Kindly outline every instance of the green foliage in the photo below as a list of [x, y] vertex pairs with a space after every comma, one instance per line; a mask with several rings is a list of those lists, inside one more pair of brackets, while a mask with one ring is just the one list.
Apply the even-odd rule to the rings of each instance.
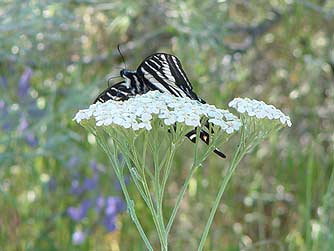
[[[197, 93], [211, 104], [221, 107], [234, 97], [245, 96], [266, 101], [284, 109], [292, 119], [293, 127], [276, 137], [270, 137], [270, 144], [262, 144], [242, 162], [232, 178], [213, 223], [213, 231], [209, 237], [204, 250], [334, 250], [334, 217], [333, 213], [334, 185], [333, 171], [334, 111], [334, 6], [333, 1], [273, 1], [196, 1], [98, 1], [31, 1], [7, 0], [0, 3], [0, 247], [5, 250], [79, 250], [72, 242], [72, 233], [79, 229], [91, 229], [80, 250], [133, 250], [134, 245], [139, 250], [144, 250], [137, 232], [127, 214], [120, 214], [117, 222], [118, 230], [108, 234], [101, 224], [97, 213], [90, 211], [82, 222], [77, 223], [70, 219], [66, 212], [69, 207], [76, 206], [85, 198], [93, 198], [96, 194], [120, 196], [119, 191], [114, 188], [114, 174], [108, 166], [108, 161], [97, 145], [93, 136], [71, 121], [77, 110], [88, 105], [107, 84], [105, 77], [109, 73], [115, 77], [124, 66], [116, 49], [119, 42], [129, 68], [135, 69], [144, 57], [156, 51], [171, 52], [180, 58]], [[197, 246], [199, 238], [215, 196], [217, 187], [222, 178], [221, 160], [212, 155], [190, 183], [190, 188], [170, 234], [175, 250], [193, 249]], [[167, 191], [172, 205], [174, 191], [180, 188], [186, 176], [185, 163], [191, 162], [190, 145], [185, 145], [183, 150], [176, 154], [178, 174], [170, 179]], [[103, 166], [97, 188], [77, 197], [70, 193], [73, 180], [77, 179], [81, 182], [94, 176], [89, 164], [94, 159]], [[142, 225], [148, 231], [153, 230], [153, 223], [149, 220]], [[228, 156], [236, 149], [224, 149]], [[144, 202], [140, 213], [145, 216]], [[130, 181], [129, 189], [135, 189]]]

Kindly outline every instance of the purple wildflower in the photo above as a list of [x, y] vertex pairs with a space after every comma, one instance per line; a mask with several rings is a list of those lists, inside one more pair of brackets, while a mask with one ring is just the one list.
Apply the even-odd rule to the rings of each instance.
[[1, 100], [0, 101], [0, 118], [2, 119], [1, 124], [2, 129], [5, 131], [10, 131], [12, 127], [12, 124], [8, 117], [8, 107], [5, 101]]
[[29, 127], [29, 124], [27, 120], [23, 115], [20, 119], [19, 126], [18, 125], [18, 130], [21, 134], [22, 133]]
[[[101, 224], [106, 228], [109, 233], [115, 230], [117, 226], [116, 225], [117, 215], [126, 209], [126, 206], [122, 198], [113, 196], [105, 197], [101, 194], [101, 190], [99, 186], [100, 171], [103, 167], [94, 160], [90, 162], [90, 166], [93, 172], [93, 177], [89, 178], [85, 178], [81, 181], [80, 176], [74, 177], [73, 178], [71, 186], [71, 193], [77, 196], [86, 196], [85, 192], [94, 191], [89, 195], [91, 195], [90, 200], [86, 200], [77, 207], [70, 207], [67, 209], [67, 213], [71, 219], [77, 222], [80, 222], [86, 217], [89, 210], [94, 210], [98, 217]], [[76, 166], [79, 161], [80, 160], [74, 157], [67, 163], [67, 166], [72, 167]], [[77, 232], [77, 236], [79, 240], [81, 236]], [[125, 183], [128, 183], [129, 178], [127, 178]]]
[[8, 81], [6, 77], [2, 76], [0, 76], [0, 86], [1, 86], [5, 88], [9, 87], [8, 86]]
[[111, 197], [111, 196], [107, 198], [106, 203], [105, 212], [105, 216], [103, 220], [103, 223], [108, 232], [111, 232], [115, 230], [116, 228], [116, 224], [117, 214], [125, 210], [125, 204], [121, 198], [119, 197]]
[[22, 98], [22, 97], [26, 97], [28, 94], [28, 93], [30, 86], [30, 81], [33, 72], [31, 68], [27, 67], [26, 68], [19, 81], [18, 94], [18, 96]]
[[6, 104], [5, 101], [1, 100], [0, 101], [0, 109], [1, 111], [5, 109], [6, 108]]
[[75, 231], [72, 236], [72, 242], [74, 245], [78, 245], [82, 244], [85, 240], [87, 234], [85, 232], [81, 231]]
[[0, 100], [0, 114], [2, 119], [5, 119], [8, 115], [8, 106], [4, 100]]
[[75, 156], [74, 156], [70, 158], [66, 165], [70, 168], [74, 168], [74, 167], [78, 166], [78, 165], [80, 161], [79, 157]]
[[91, 160], [90, 162], [90, 166], [94, 172], [98, 172], [98, 166], [96, 161], [95, 160]]
[[108, 232], [113, 232], [116, 228], [116, 216], [111, 216], [113, 217], [107, 216], [105, 216], [103, 221], [103, 225], [104, 225]]
[[86, 217], [88, 211], [91, 206], [91, 202], [90, 200], [86, 200], [78, 207], [70, 207], [67, 209], [67, 213], [70, 217], [72, 219], [77, 222], [79, 222]]
[[94, 178], [85, 178], [82, 185], [80, 185], [80, 181], [77, 179], [72, 180], [70, 192], [78, 196], [87, 191], [89, 191], [93, 190], [97, 187], [99, 179], [99, 177], [96, 173], [93, 177]]
[[125, 209], [125, 204], [123, 200], [119, 197], [114, 197], [110, 196], [109, 198], [108, 196], [106, 203], [105, 214], [111, 216], [115, 216], [122, 211], [126, 210]]
[[2, 128], [3, 130], [9, 132], [7, 131], [11, 131], [12, 127], [12, 123], [8, 122], [4, 122], [2, 125]]
[[25, 138], [25, 139], [27, 143], [30, 147], [37, 147], [38, 145], [38, 140], [35, 135], [34, 133], [30, 132], [28, 133], [26, 133]]
[[77, 195], [77, 196], [81, 195], [84, 191], [84, 187], [80, 185], [80, 183], [78, 179], [73, 179], [75, 180], [72, 180], [70, 192], [73, 194]]
[[90, 191], [97, 187], [98, 182], [99, 178], [97, 174], [94, 174], [93, 178], [86, 178], [84, 181], [83, 187], [85, 191]]
[[104, 197], [102, 196], [100, 196], [96, 198], [96, 210], [98, 213], [102, 211], [102, 209], [104, 209], [106, 202]]
[[47, 186], [48, 184], [48, 189], [51, 191], [55, 191], [57, 187], [57, 180], [53, 177], [52, 176], [48, 183]]

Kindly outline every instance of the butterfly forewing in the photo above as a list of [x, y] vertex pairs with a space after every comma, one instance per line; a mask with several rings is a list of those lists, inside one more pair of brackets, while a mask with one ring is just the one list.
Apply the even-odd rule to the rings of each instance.
[[142, 78], [145, 83], [153, 90], [158, 90], [162, 92], [168, 92], [174, 96], [183, 97], [188, 97], [192, 99], [198, 100], [202, 102], [202, 100], [192, 91], [192, 87], [189, 80], [186, 75], [178, 58], [172, 55], [163, 53], [156, 53], [146, 58], [140, 65], [137, 70], [138, 75]]

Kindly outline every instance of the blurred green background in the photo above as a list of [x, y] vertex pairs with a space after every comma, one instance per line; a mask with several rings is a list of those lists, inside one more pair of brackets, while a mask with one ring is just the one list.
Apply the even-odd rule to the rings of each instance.
[[[119, 43], [129, 69], [136, 69], [143, 58], [155, 52], [169, 52], [179, 57], [197, 93], [210, 103], [222, 108], [234, 97], [240, 96], [260, 99], [279, 107], [292, 118], [293, 126], [270, 138], [244, 159], [229, 185], [213, 224], [205, 250], [334, 250], [334, 157], [333, 153], [334, 129], [334, 0], [244, 0], [128, 1], [75, 0], [71, 1], [27, 1], [3, 0], [0, 4], [0, 250], [70, 250], [146, 250], [122, 203], [122, 196], [106, 157], [96, 143], [95, 139], [71, 120], [78, 109], [87, 107], [101, 91], [107, 87], [107, 76], [117, 76], [123, 64], [116, 47]], [[193, 181], [171, 232], [170, 240], [171, 250], [195, 250], [224, 169], [229, 160], [223, 161], [212, 155]], [[168, 214], [174, 202], [175, 194], [181, 186], [192, 158], [191, 145], [185, 141], [183, 154], [179, 154], [170, 180], [165, 209]], [[153, 245], [158, 249], [159, 244], [144, 204], [139, 201], [136, 205]], [[225, 151], [230, 157], [236, 146], [232, 142]], [[109, 219], [106, 209], [113, 211]], [[129, 180], [127, 185], [132, 189], [133, 185]]]

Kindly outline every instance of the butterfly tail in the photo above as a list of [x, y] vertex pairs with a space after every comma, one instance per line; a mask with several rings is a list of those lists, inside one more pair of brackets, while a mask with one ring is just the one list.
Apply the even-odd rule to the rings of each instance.
[[[196, 143], [196, 138], [197, 134], [196, 132], [196, 128], [195, 128], [189, 132], [185, 135], [188, 139], [194, 143]], [[209, 135], [206, 131], [202, 130], [199, 132], [199, 136], [202, 141], [208, 145], [209, 143]], [[217, 148], [215, 148], [214, 150], [214, 154], [215, 153], [222, 158], [226, 158], [226, 155]]]

